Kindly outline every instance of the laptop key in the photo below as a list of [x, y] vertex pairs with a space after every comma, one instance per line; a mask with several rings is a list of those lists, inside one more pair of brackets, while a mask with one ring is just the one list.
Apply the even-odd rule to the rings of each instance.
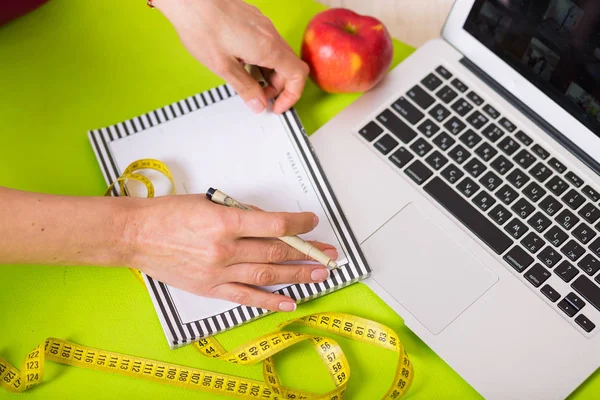
[[407, 96], [423, 109], [426, 109], [434, 103], [435, 99], [431, 96], [424, 90], [418, 85], [415, 85], [412, 89], [407, 92]]
[[510, 156], [517, 151], [520, 147], [520, 145], [514, 140], [510, 137], [505, 137], [498, 145], [503, 152], [509, 156]]
[[486, 162], [493, 158], [498, 152], [495, 148], [492, 147], [489, 143], [485, 142], [484, 141], [474, 152]]
[[413, 181], [419, 185], [423, 184], [426, 180], [430, 178], [433, 173], [430, 169], [423, 164], [420, 160], [416, 160], [404, 170], [405, 174], [409, 176]]
[[551, 268], [559, 262], [563, 258], [560, 254], [550, 246], [546, 246], [538, 255], [537, 259], [538, 258], [546, 267]]
[[589, 250], [595, 254], [596, 256], [600, 257], [600, 238], [596, 238], [589, 246]]
[[509, 205], [517, 199], [519, 195], [516, 191], [506, 184], [496, 192], [496, 197], [506, 205]]
[[559, 293], [555, 291], [555, 289], [550, 286], [551, 285], [545, 284], [540, 290], [550, 301], [554, 303], [555, 302], [561, 297]]
[[565, 176], [566, 179], [570, 182], [576, 187], [578, 188], [582, 186], [584, 182], [582, 182], [584, 181], [572, 172], [570, 170]]
[[466, 165], [465, 163], [464, 169], [471, 175], [476, 178], [480, 176], [487, 168], [486, 166], [477, 159], [476, 158], [472, 158]]
[[544, 242], [539, 236], [532, 232], [530, 232], [522, 239], [521, 243], [530, 253], [535, 254], [544, 244]]
[[464, 174], [457, 166], [453, 164], [449, 164], [441, 173], [441, 174], [446, 180], [452, 184], [456, 183]]
[[550, 154], [543, 148], [538, 144], [536, 144], [532, 147], [532, 151], [536, 154], [541, 158], [545, 160], [546, 159], [548, 158]]
[[440, 130], [440, 127], [434, 123], [434, 122], [429, 119], [427, 119], [419, 125], [417, 129], [423, 134], [427, 137], [429, 138], [431, 137]]
[[507, 173], [514, 165], [514, 164], [505, 157], [502, 155], [500, 155], [494, 159], [495, 160], [490, 163], [491, 167], [495, 169], [500, 175], [503, 175]]
[[497, 119], [500, 115], [500, 114], [495, 108], [488, 104], [486, 104], [482, 109], [487, 115], [493, 119]]
[[536, 178], [539, 182], [543, 183], [545, 181], [552, 175], [552, 171], [545, 165], [540, 162], [538, 162], [530, 171], [534, 178]]
[[432, 108], [429, 113], [435, 120], [439, 122], [443, 122], [451, 113], [444, 107], [440, 104], [438, 104]]
[[421, 138], [418, 138], [410, 147], [410, 149], [416, 153], [419, 157], [423, 157], [433, 149], [432, 145], [428, 143], [425, 139]]
[[425, 115], [420, 111], [407, 100], [403, 97], [400, 97], [397, 101], [392, 104], [393, 109], [399, 113], [403, 117], [413, 125], [419, 122]]
[[490, 120], [478, 111], [473, 111], [475, 112], [471, 113], [467, 120], [475, 129], [481, 129]]
[[523, 198], [520, 198], [511, 208], [520, 218], [524, 219], [528, 217], [529, 215], [535, 211], [535, 207], [533, 205]]
[[555, 175], [555, 176], [550, 179], [545, 185], [551, 192], [557, 196], [559, 196], [566, 191], [569, 187], [569, 185], [563, 180], [560, 177]]
[[507, 210], [502, 205], [498, 204], [488, 214], [497, 224], [502, 225], [510, 218], [512, 217], [512, 214]]
[[570, 230], [574, 225], [578, 223], [580, 219], [570, 212], [569, 210], [565, 209], [558, 215], [555, 219], [561, 226], [567, 230]]
[[551, 195], [549, 195], [543, 199], [539, 204], [540, 207], [547, 215], [552, 216], [562, 209], [563, 205], [555, 198]]
[[381, 123], [393, 134], [404, 143], [407, 144], [416, 137], [416, 132], [398, 117], [390, 110], [386, 108], [382, 113], [378, 115], [377, 120]]
[[503, 117], [504, 118], [500, 119], [499, 124], [505, 129], [512, 133], [513, 132], [516, 130], [516, 126], [510, 121], [507, 119]]
[[573, 236], [575, 236], [581, 243], [585, 245], [589, 242], [597, 235], [595, 231], [585, 223], [580, 223], [572, 232]]
[[542, 285], [551, 275], [551, 273], [541, 265], [537, 263], [529, 269], [524, 275], [524, 276], [534, 287], [538, 287]]
[[391, 135], [387, 134], [385, 134], [382, 138], [377, 141], [374, 145], [382, 154], [386, 155], [398, 145], [398, 143]]
[[449, 212], [453, 215], [493, 250], [497, 254], [503, 254], [513, 242], [513, 241], [466, 200], [445, 183], [439, 177], [435, 177], [424, 186], [424, 190], [443, 206]]
[[401, 147], [393, 153], [389, 158], [392, 162], [394, 164], [399, 168], [402, 168], [406, 166], [414, 157], [406, 148], [402, 147]]
[[554, 271], [555, 274], [561, 278], [564, 282], [569, 283], [578, 275], [579, 271], [567, 261], [563, 260], [556, 268]]
[[526, 134], [522, 131], [518, 131], [514, 136], [522, 143], [526, 146], [528, 146], [532, 144], [533, 142], [533, 140]]
[[433, 143], [437, 146], [443, 151], [444, 151], [451, 147], [455, 142], [455, 140], [446, 133], [442, 131], [439, 135], [438, 134], [434, 140], [433, 138]]
[[504, 131], [503, 131], [497, 126], [495, 124], [491, 123], [482, 131], [482, 133], [486, 138], [492, 142], [496, 142], [499, 139], [504, 135]]
[[576, 191], [572, 188], [570, 191], [565, 194], [562, 198], [562, 201], [566, 203], [571, 209], [575, 210], [581, 206], [585, 201], [585, 200], [582, 195], [581, 195]]
[[551, 167], [559, 173], [561, 173], [561, 174], [566, 171], [566, 166], [559, 161], [554, 157], [548, 161], [548, 163], [550, 166]]
[[428, 156], [425, 160], [430, 166], [436, 170], [438, 170], [444, 166], [448, 161], [448, 159], [438, 151], [436, 150]]
[[486, 174], [479, 179], [479, 182], [490, 191], [495, 191], [497, 187], [499, 187], [502, 182], [502, 180], [495, 174], [491, 171], [488, 171]]
[[464, 99], [458, 99], [451, 107], [457, 114], [463, 117], [470, 112], [473, 108], [473, 107], [469, 102]]
[[475, 92], [471, 91], [467, 94], [467, 98], [477, 105], [478, 106], [482, 105], [484, 102], [484, 100], [478, 95]]
[[552, 226], [544, 235], [544, 236], [550, 243], [556, 247], [560, 247], [569, 237], [569, 235], [556, 226]]
[[365, 139], [370, 142], [371, 142], [380, 135], [383, 131], [383, 130], [378, 124], [373, 121], [370, 121], [366, 126], [359, 130], [359, 134]]
[[529, 229], [529, 228], [518, 219], [514, 218], [505, 226], [504, 230], [511, 236], [515, 239], [517, 240], [521, 238]]
[[453, 159], [456, 163], [461, 164], [468, 159], [471, 155], [471, 153], [464, 148], [464, 147], [459, 144], [454, 147], [448, 153], [449, 157]]
[[457, 78], [451, 81], [452, 85], [453, 86], [462, 93], [466, 92], [468, 89], [468, 87], [461, 81]]
[[437, 90], [436, 96], [445, 103], [448, 104], [452, 102], [458, 95], [458, 93], [448, 86], [445, 86], [438, 91]]
[[506, 262], [518, 272], [520, 273], [524, 271], [534, 260], [526, 251], [516, 244], [503, 258]]
[[524, 190], [523, 188], [523, 192], [531, 201], [536, 202], [542, 197], [546, 194], [546, 191], [540, 187], [537, 183], [533, 182], [531, 182]]
[[575, 319], [575, 321], [582, 329], [588, 333], [590, 333], [595, 327], [595, 326], [585, 315], [581, 314], [579, 314]]
[[522, 168], [527, 169], [536, 161], [536, 159], [531, 153], [524, 149], [523, 149], [515, 156], [513, 158], [517, 164], [519, 164]]
[[421, 82], [425, 87], [431, 91], [432, 91], [439, 87], [442, 83], [442, 82], [437, 76], [432, 73], [431, 73], [425, 77]]
[[488, 211], [496, 202], [496, 200], [488, 193], [484, 190], [482, 190], [473, 198], [472, 202], [480, 209], [484, 212]]
[[573, 317], [577, 312], [577, 310], [567, 301], [565, 297], [563, 300], [562, 300], [558, 303], [558, 307], [566, 314], [570, 317]]
[[585, 302], [575, 294], [576, 293], [570, 292], [565, 298], [571, 305], [579, 311], [585, 306]]
[[544, 216], [541, 212], [537, 212], [526, 222], [538, 232], [540, 233], [546, 230], [551, 224], [551, 220], [550, 220]]
[[591, 276], [595, 275], [600, 269], [600, 261], [593, 256], [589, 254], [587, 254], [577, 263], [578, 267], [582, 269], [585, 273]]
[[454, 135], [456, 135], [463, 131], [466, 127], [466, 125], [460, 120], [455, 116], [454, 116], [444, 124], [444, 126], [448, 131]]
[[570, 286], [589, 303], [593, 305], [600, 312], [600, 287], [596, 285], [588, 278], [586, 276], [580, 275]]
[[447, 79], [448, 79], [452, 77], [452, 75], [447, 69], [442, 66], [438, 66], [435, 70], [442, 78]]
[[527, 183], [530, 179], [523, 171], [518, 168], [516, 168], [505, 178], [517, 188], [519, 189]]
[[583, 247], [573, 240], [571, 240], [561, 248], [561, 252], [566, 256], [572, 261], [576, 261], [585, 253], [585, 249]]
[[472, 148], [478, 144], [482, 139], [480, 136], [471, 129], [469, 129], [460, 136], [459, 140], [469, 148]]
[[478, 191], [480, 187], [472, 180], [468, 177], [467, 177], [461, 181], [457, 186], [457, 189], [467, 197], [471, 197], [474, 193]]
[[597, 202], [599, 199], [600, 201], [600, 194], [590, 186], [588, 185], [586, 185], [582, 190], [583, 194], [584, 194], [594, 202]]

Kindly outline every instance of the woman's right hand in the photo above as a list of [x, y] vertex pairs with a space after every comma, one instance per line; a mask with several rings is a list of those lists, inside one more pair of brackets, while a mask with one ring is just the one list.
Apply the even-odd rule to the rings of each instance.
[[[314, 229], [319, 221], [316, 215], [310, 212], [290, 213], [255, 211], [250, 212], [218, 205], [201, 196], [195, 195], [161, 197], [153, 199], [128, 199], [136, 202], [127, 220], [125, 238], [127, 244], [126, 265], [138, 269], [159, 281], [201, 296], [218, 298], [245, 305], [277, 311], [293, 311], [296, 303], [289, 297], [260, 290], [248, 285], [265, 286], [284, 283], [302, 283], [321, 282], [329, 277], [328, 269], [318, 264], [291, 264], [287, 262], [308, 260], [306, 256], [274, 237], [307, 233]], [[333, 246], [316, 242], [311, 243], [335, 260], [339, 255]]]

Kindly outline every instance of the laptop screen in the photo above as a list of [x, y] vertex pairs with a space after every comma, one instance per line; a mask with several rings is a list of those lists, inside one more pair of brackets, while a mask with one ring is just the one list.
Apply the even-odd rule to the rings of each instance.
[[600, 1], [596, 0], [476, 0], [464, 26], [467, 31], [511, 66], [600, 137]]

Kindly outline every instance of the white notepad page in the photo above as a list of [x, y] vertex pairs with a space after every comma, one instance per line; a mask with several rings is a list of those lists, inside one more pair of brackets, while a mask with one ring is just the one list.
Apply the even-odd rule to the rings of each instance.
[[[285, 211], [289, 212], [310, 211], [316, 213], [321, 222], [315, 230], [301, 237], [307, 240], [316, 240], [334, 245], [340, 253], [339, 265], [348, 261], [341, 245], [302, 163], [301, 156], [295, 148], [291, 136], [280, 117], [268, 112], [256, 115], [249, 111], [239, 96], [235, 96], [189, 114], [184, 118], [175, 119], [166, 124], [160, 124], [133, 135], [110, 142], [109, 147], [120, 172], [131, 162], [144, 158], [153, 158], [163, 161], [173, 173], [178, 194], [205, 194], [209, 187], [214, 187], [245, 203], [257, 206], [267, 211]], [[234, 303], [222, 300], [205, 298], [168, 286], [168, 290], [182, 322], [187, 323], [210, 317], [238, 306]], [[170, 187], [168, 180], [157, 173], [143, 172], [155, 182], [157, 195], [168, 194]], [[145, 197], [145, 188], [132, 182], [127, 185], [130, 194], [141, 197]], [[263, 289], [273, 291], [288, 285], [279, 285]]]

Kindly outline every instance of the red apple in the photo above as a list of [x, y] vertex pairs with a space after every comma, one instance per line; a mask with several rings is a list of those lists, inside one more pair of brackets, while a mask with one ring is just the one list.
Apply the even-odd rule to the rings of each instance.
[[324, 91], [332, 93], [343, 93], [364, 92], [374, 87], [386, 74], [392, 62], [393, 54], [393, 46], [391, 37], [385, 26], [376, 18], [360, 15], [350, 10], [341, 8], [334, 8], [322, 12], [315, 16], [308, 25], [304, 34], [302, 46], [302, 58], [311, 68], [311, 79]]

